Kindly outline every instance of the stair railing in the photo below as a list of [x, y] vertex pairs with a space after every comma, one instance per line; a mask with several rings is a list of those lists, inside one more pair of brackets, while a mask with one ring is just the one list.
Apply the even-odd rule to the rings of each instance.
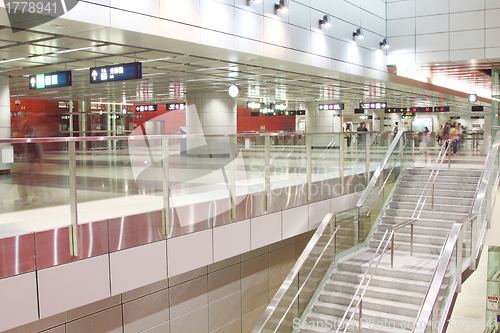
[[[391, 158], [402, 139], [404, 132], [398, 132], [391, 144], [382, 161], [376, 170], [371, 180], [364, 191], [356, 206], [337, 213], [337, 215], [327, 214], [288, 275], [276, 294], [252, 331], [252, 333], [277, 332], [290, 313], [295, 303], [299, 301], [299, 296], [303, 290], [313, 273], [327, 253], [330, 245], [333, 241], [333, 263], [337, 252], [337, 247], [336, 236], [339, 230], [344, 227], [358, 223], [358, 239], [359, 237], [359, 222], [370, 216], [369, 214], [359, 216], [360, 203], [363, 205], [377, 182], [379, 177]], [[358, 210], [358, 217], [350, 221], [338, 225], [330, 236], [326, 244], [315, 261], [309, 273], [301, 284], [290, 303], [286, 308], [284, 313], [277, 321], [275, 329], [267, 328], [273, 315], [280, 306], [287, 293], [297, 280], [305, 262], [312, 256], [318, 242], [324, 235], [331, 222], [337, 223], [336, 216], [353, 210]], [[401, 159], [404, 152], [404, 148], [397, 152], [398, 156], [392, 167], [390, 172], [387, 177], [391, 176], [396, 165]], [[382, 190], [387, 183], [387, 178], [383, 183]], [[406, 147], [408, 141], [401, 147]], [[369, 213], [374, 208], [372, 204]], [[376, 197], [382, 192], [380, 190]]]
[[[362, 318], [362, 301], [367, 289], [382, 258], [386, 252], [390, 241], [391, 245], [391, 269], [393, 268], [394, 262], [394, 246], [395, 232], [399, 229], [411, 224], [410, 249], [410, 255], [413, 256], [413, 228], [414, 224], [419, 218], [431, 191], [427, 189], [431, 184], [432, 188], [432, 194], [434, 197], [434, 184], [436, 180], [443, 162], [450, 147], [452, 140], [446, 140], [441, 149], [428, 179], [420, 196], [411, 218], [408, 220], [386, 230], [383, 237], [378, 246], [376, 251], [371, 260], [365, 273], [358, 286], [358, 287], [347, 308], [336, 331], [338, 333], [344, 328], [343, 333], [346, 333], [351, 324], [357, 310], [358, 312], [359, 328], [361, 328]], [[356, 299], [358, 300], [357, 304], [352, 312], [346, 325], [343, 324]], [[369, 278], [363, 287], [363, 284], [377, 257], [379, 257], [373, 269]], [[383, 250], [379, 253], [379, 249], [383, 246]], [[387, 242], [383, 245], [386, 240], [387, 237]], [[424, 198], [426, 191], [427, 193]]]
[[[461, 291], [462, 273], [467, 264], [463, 257], [463, 235], [469, 234], [470, 227], [470, 257], [471, 261], [468, 267], [475, 271], [477, 261], [492, 211], [495, 204], [495, 199], [493, 195], [498, 189], [500, 166], [498, 162], [500, 143], [500, 130], [496, 135], [491, 149], [488, 155], [477, 192], [477, 198], [474, 202], [470, 213], [455, 224], [441, 252], [437, 267], [435, 271], [421, 307], [417, 316], [416, 323], [412, 333], [425, 333], [430, 325], [432, 333], [446, 331], [447, 325], [447, 319], [453, 304], [454, 294]], [[456, 283], [451, 286], [443, 298], [440, 292], [445, 276], [453, 276]], [[455, 252], [456, 270], [450, 266]]]

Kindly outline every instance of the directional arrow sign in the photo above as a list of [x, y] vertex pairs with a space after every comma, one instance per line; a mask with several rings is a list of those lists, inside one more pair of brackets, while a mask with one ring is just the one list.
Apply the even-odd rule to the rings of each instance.
[[30, 89], [40, 89], [69, 86], [72, 86], [72, 76], [71, 71], [64, 71], [62, 72], [57, 72], [45, 74], [30, 75], [29, 80], [30, 83], [29, 86]]
[[97, 71], [95, 70], [93, 70], [91, 75], [92, 75], [94, 81], [95, 81], [98, 75]]
[[142, 65], [139, 61], [134, 63], [129, 63], [119, 64], [108, 66], [90, 68], [90, 83], [101, 83], [105, 82], [118, 81], [138, 79], [142, 79]]

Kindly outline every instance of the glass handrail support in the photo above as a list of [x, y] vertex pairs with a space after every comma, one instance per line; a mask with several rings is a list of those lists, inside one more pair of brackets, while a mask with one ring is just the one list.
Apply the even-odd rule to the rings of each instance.
[[[339, 256], [337, 249], [337, 232], [343, 228], [352, 228], [352, 232], [359, 236], [359, 224], [370, 215], [360, 215], [360, 209], [367, 201], [369, 194], [374, 188], [381, 174], [388, 166], [390, 158], [397, 154], [397, 158], [389, 172], [387, 178], [392, 176], [396, 164], [403, 165], [402, 157], [407, 140], [403, 144], [403, 140], [407, 135], [400, 131], [395, 137], [378, 168], [376, 169], [372, 178], [355, 206], [339, 213], [334, 216], [330, 214], [325, 217], [296, 263], [254, 328], [251, 332], [276, 332], [284, 325], [291, 330], [293, 322], [306, 313], [314, 297], [299, 297], [306, 286], [306, 282], [312, 284], [308, 290], [315, 290], [314, 295], [319, 290], [326, 277], [331, 270]], [[353, 246], [356, 250], [363, 241], [354, 235]], [[312, 268], [305, 267], [305, 263], [311, 261]], [[348, 221], [338, 221], [347, 214]], [[300, 280], [302, 271], [307, 278]], [[383, 186], [387, 185], [387, 179], [383, 180]], [[316, 281], [310, 278], [315, 275]], [[389, 200], [388, 196], [382, 204]], [[379, 191], [376, 198], [380, 195], [381, 191]], [[328, 248], [333, 244], [333, 249]], [[399, 152], [395, 149], [399, 147]], [[318, 266], [318, 272], [315, 271]]]

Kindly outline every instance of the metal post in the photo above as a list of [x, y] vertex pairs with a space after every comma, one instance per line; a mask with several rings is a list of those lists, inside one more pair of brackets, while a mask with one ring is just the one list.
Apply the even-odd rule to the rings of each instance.
[[451, 148], [450, 150], [451, 146], [450, 148], [451, 143], [452, 142], [448, 141], [448, 148], [447, 146], [448, 154], [448, 169], [451, 169]]
[[69, 157], [69, 177], [70, 199], [70, 216], [71, 224], [69, 229], [70, 245], [70, 256], [78, 256], [78, 225], [77, 202], [76, 173], [76, 165], [75, 142], [73, 141], [68, 142]]
[[394, 243], [395, 233], [393, 230], [391, 241], [391, 269], [393, 268], [394, 256]]
[[410, 248], [410, 255], [413, 256], [413, 246], [414, 230], [414, 225], [412, 222], [411, 227], [411, 231]]
[[264, 206], [266, 211], [270, 211], [270, 198], [271, 194], [270, 185], [270, 136], [265, 136], [265, 146], [264, 167], [264, 175], [265, 185]]
[[476, 217], [471, 220], [471, 268], [474, 272], [477, 266], [477, 261], [476, 263], [477, 256], [476, 252], [477, 248], [477, 240], [475, 236], [475, 229], [477, 229], [477, 223], [473, 223], [479, 218], [477, 217]]
[[[340, 190], [341, 193], [338, 194], [343, 194], [344, 192], [344, 181], [345, 183], [344, 174], [344, 155], [345, 151], [344, 144], [344, 136], [345, 135], [341, 134], [340, 146], [339, 153], [339, 170]], [[337, 194], [336, 192], [335, 195]]]
[[233, 136], [229, 138], [230, 144], [230, 173], [229, 182], [230, 190], [229, 196], [230, 204], [229, 219], [236, 219], [236, 165], [235, 167], [236, 162], [235, 158], [236, 154], [236, 137]]
[[362, 299], [360, 299], [359, 306], [359, 328], [361, 332], [362, 326], [361, 328], [362, 318]]
[[456, 252], [457, 258], [457, 268], [456, 266], [457, 272], [456, 271], [457, 276], [457, 293], [461, 293], [462, 277], [462, 269], [463, 239], [463, 224], [460, 230], [457, 241], [457, 245], [456, 249], [457, 253]]
[[306, 168], [307, 194], [307, 202], [311, 202], [311, 193], [312, 173], [312, 147], [311, 142], [312, 138], [311, 135], [307, 135], [306, 138]]
[[432, 188], [432, 210], [434, 210], [434, 183], [433, 181]]
[[370, 153], [371, 137], [369, 134], [365, 134], [365, 142], [366, 156], [365, 160], [366, 164], [366, 182], [368, 185], [368, 183], [370, 179]]
[[169, 235], [170, 230], [169, 223], [170, 214], [169, 191], [169, 138], [165, 139], [162, 139], [162, 160], [163, 182], [163, 198], [162, 221], [162, 227], [164, 235]]

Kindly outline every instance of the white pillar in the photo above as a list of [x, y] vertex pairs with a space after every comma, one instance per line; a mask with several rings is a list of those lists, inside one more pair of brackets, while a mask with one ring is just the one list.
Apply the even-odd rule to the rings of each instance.
[[[10, 103], [10, 98], [9, 77], [6, 75], [0, 75], [0, 138], [11, 138], [11, 121], [10, 112], [11, 108]], [[7, 144], [1, 144], [0, 146], [2, 154], [0, 156], [0, 170], [10, 170], [13, 156], [12, 146]]]
[[[311, 133], [321, 133], [342, 132], [342, 115], [340, 110], [319, 110], [319, 104], [328, 104], [331, 102], [316, 103], [318, 102], [306, 102], [306, 132]], [[312, 137], [312, 145], [324, 147], [332, 143], [333, 136], [329, 135], [316, 135]], [[338, 139], [334, 143], [334, 147], [339, 145]]]
[[[212, 92], [192, 92], [187, 94], [186, 125], [187, 134], [236, 134], [237, 130], [237, 123], [236, 125], [237, 116], [236, 99], [229, 96], [227, 92], [216, 93]], [[228, 138], [204, 138], [193, 140], [187, 140], [187, 154], [200, 154], [225, 155], [229, 154], [229, 142]]]

